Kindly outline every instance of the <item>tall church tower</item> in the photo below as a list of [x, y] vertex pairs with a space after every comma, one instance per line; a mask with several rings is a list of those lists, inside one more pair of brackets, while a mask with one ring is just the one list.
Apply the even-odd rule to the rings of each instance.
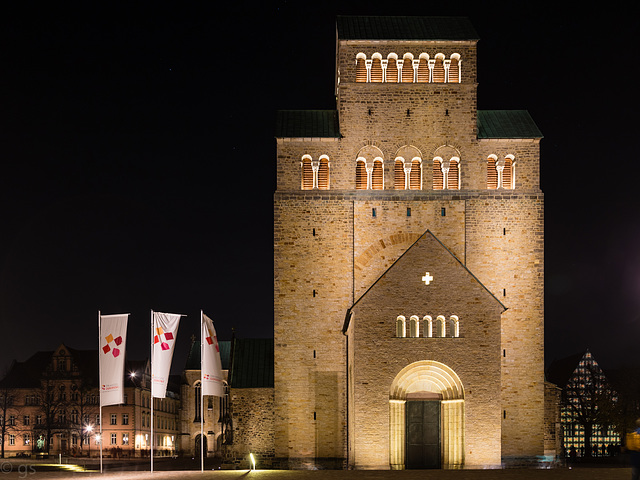
[[[336, 82], [337, 110], [280, 111], [277, 123], [277, 188], [274, 197], [275, 456], [290, 467], [416, 468], [495, 464], [510, 458], [543, 454], [543, 295], [544, 291], [543, 224], [543, 195], [540, 189], [539, 146], [542, 135], [526, 111], [477, 111], [477, 34], [467, 19], [450, 17], [339, 17], [337, 23]], [[412, 439], [416, 430], [424, 439]], [[425, 440], [434, 431], [435, 440]]]

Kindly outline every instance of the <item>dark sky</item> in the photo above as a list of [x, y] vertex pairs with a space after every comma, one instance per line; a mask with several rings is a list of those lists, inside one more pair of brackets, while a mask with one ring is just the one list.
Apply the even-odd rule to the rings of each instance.
[[562, 11], [543, 3], [499, 2], [423, 2], [315, 2], [265, 1], [260, 8], [239, 2], [233, 7], [192, 8], [176, 4], [161, 11], [156, 4], [118, 9], [114, 6], [1, 12], [0, 29], [0, 325], [4, 341], [0, 354], [0, 370], [41, 350], [54, 349], [61, 341], [74, 348], [97, 348], [97, 313], [131, 312], [128, 355], [139, 359], [148, 355], [150, 309], [185, 314], [179, 333], [175, 362], [182, 368], [190, 336], [198, 331], [200, 307], [213, 318], [220, 338], [230, 338], [232, 327], [242, 337], [273, 335], [272, 199], [275, 186], [274, 122], [276, 109], [334, 109], [335, 16], [339, 14], [411, 15], [458, 15], [470, 17], [479, 34], [479, 109], [528, 109], [545, 136], [541, 146], [542, 188], [546, 196], [546, 361], [589, 349], [605, 368], [631, 361], [640, 336], [640, 205], [634, 180], [638, 101], [634, 70], [636, 25], [625, 11]]

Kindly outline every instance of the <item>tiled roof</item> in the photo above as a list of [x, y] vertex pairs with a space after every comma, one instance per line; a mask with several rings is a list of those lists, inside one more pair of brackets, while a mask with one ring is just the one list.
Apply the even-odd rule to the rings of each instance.
[[274, 353], [273, 338], [267, 339], [234, 339], [233, 348], [233, 359], [229, 376], [229, 383], [232, 388], [272, 388], [274, 385]]
[[345, 40], [479, 40], [478, 34], [468, 18], [464, 17], [381, 16], [380, 16], [341, 16], [337, 17], [338, 38]]
[[276, 138], [340, 138], [338, 118], [338, 112], [334, 110], [282, 110], [277, 112], [276, 125]]
[[513, 139], [536, 138], [543, 138], [542, 134], [528, 112], [525, 110], [479, 110], [477, 113], [478, 138], [483, 139]]

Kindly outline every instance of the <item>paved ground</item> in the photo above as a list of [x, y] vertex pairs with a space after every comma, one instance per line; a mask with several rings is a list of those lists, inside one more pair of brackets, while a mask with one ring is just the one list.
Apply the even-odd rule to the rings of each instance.
[[[171, 462], [156, 462], [154, 472], [150, 473], [148, 464], [130, 464], [126, 466], [105, 464], [103, 475], [98, 471], [61, 471], [59, 467], [34, 461], [8, 461], [0, 459], [0, 480], [25, 479], [56, 479], [149, 480], [189, 480], [193, 479], [240, 480], [361, 480], [369, 479], [376, 480], [493, 480], [588, 480], [595, 479], [610, 480], [629, 479], [631, 475], [630, 468], [610, 466], [579, 466], [575, 468], [526, 469], [478, 470], [424, 470], [402, 471], [345, 471], [329, 470], [305, 471], [261, 470], [252, 471], [242, 470], [231, 471], [219, 470], [210, 470], [203, 472], [196, 470], [168, 470], [171, 466]], [[123, 468], [137, 468], [141, 470], [124, 470]], [[89, 469], [97, 465], [84, 465]], [[198, 468], [198, 464], [194, 462], [193, 467]]]

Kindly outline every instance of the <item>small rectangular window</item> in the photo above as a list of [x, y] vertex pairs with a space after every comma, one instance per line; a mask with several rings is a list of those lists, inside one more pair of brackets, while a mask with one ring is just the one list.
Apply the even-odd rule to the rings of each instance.
[[372, 208], [372, 216], [374, 219], [377, 215], [376, 208]]
[[409, 207], [407, 207], [407, 217], [410, 217], [411, 215], [411, 208]]
[[446, 216], [446, 208], [442, 207], [441, 210], [441, 215], [442, 217]]

